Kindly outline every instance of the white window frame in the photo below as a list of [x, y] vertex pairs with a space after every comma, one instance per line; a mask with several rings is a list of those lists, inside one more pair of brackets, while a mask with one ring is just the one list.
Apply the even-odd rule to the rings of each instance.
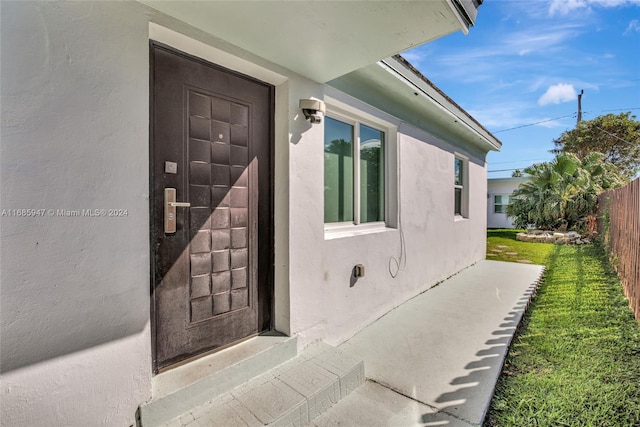
[[[396, 190], [393, 185], [397, 182], [393, 175], [397, 173], [396, 157], [392, 151], [397, 149], [396, 139], [397, 135], [397, 127], [376, 117], [347, 106], [342, 103], [338, 106], [327, 103], [327, 111], [325, 116], [352, 125], [354, 134], [353, 153], [353, 204], [354, 217], [353, 221], [324, 223], [325, 238], [330, 239], [377, 232], [393, 229], [396, 216], [392, 209], [397, 209]], [[359, 127], [360, 123], [384, 133], [384, 221], [360, 223], [360, 142]]]
[[[454, 173], [453, 179], [454, 189], [453, 193], [454, 197], [454, 207], [453, 211], [455, 220], [461, 220], [470, 218], [469, 217], [469, 158], [459, 153], [454, 153], [453, 169]], [[461, 160], [463, 168], [462, 179], [462, 185], [457, 185], [455, 182], [455, 160]], [[455, 189], [461, 189], [461, 213], [455, 213]]]
[[[506, 215], [506, 208], [510, 203], [512, 195], [510, 194], [493, 194], [493, 213], [496, 214], [502, 214]], [[495, 200], [496, 196], [507, 197], [508, 199], [508, 203], [504, 204], [504, 203], [497, 204]], [[496, 210], [496, 206], [498, 205], [506, 207], [504, 212], [497, 212]]]

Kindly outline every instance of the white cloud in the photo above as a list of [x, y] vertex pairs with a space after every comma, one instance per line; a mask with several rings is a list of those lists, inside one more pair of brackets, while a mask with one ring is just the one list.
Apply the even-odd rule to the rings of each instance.
[[471, 106], [467, 110], [469, 113], [492, 132], [500, 133], [505, 130], [523, 127], [534, 126], [549, 128], [565, 128], [569, 122], [575, 122], [574, 118], [552, 119], [547, 116], [541, 116], [540, 108], [532, 106], [528, 101], [519, 101], [505, 100], [502, 102], [492, 102], [484, 103], [480, 106]]
[[[472, 62], [476, 68], [480, 64], [485, 64], [488, 68], [503, 70], [507, 66], [515, 61], [515, 57], [537, 54], [544, 54], [546, 58], [551, 53], [566, 50], [570, 40], [576, 39], [583, 31], [581, 23], [563, 23], [561, 24], [545, 24], [519, 31], [509, 32], [507, 36], [502, 34], [481, 48], [461, 49], [455, 52], [435, 53], [431, 56], [431, 63], [435, 62], [445, 67], [449, 67], [453, 70], [457, 69], [465, 75], [469, 76], [468, 69], [464, 68], [459, 65]], [[475, 74], [479, 74], [477, 69]], [[415, 52], [411, 49], [410, 53]], [[407, 52], [402, 54], [406, 56]]]
[[630, 34], [634, 32], [640, 32], [640, 21], [636, 19], [635, 19], [631, 21], [630, 22], [627, 28], [623, 34], [625, 36]]
[[550, 86], [544, 94], [539, 98], [538, 103], [539, 105], [556, 104], [572, 101], [577, 98], [577, 94], [572, 84], [560, 83], [555, 85]]
[[557, 13], [561, 15], [566, 15], [575, 10], [586, 7], [586, 0], [551, 0], [549, 8], [549, 14], [552, 16]]
[[568, 40], [576, 37], [579, 33], [577, 29], [578, 25], [572, 24], [563, 24], [565, 25], [549, 26], [542, 28], [538, 27], [536, 28], [510, 34], [509, 38], [502, 42], [504, 49], [507, 53], [516, 53], [521, 56], [534, 52], [546, 52], [551, 49], [562, 46]]
[[406, 51], [401, 53], [402, 56], [408, 61], [415, 66], [416, 66], [424, 61], [427, 55], [425, 52], [414, 49], [415, 50]]
[[566, 15], [579, 9], [590, 9], [592, 6], [597, 7], [602, 7], [607, 8], [623, 6], [640, 5], [640, 0], [550, 0], [549, 5], [549, 15], [553, 16], [554, 14]]
[[[522, 73], [548, 74], [550, 57], [556, 68], [568, 65], [573, 65], [575, 61], [568, 52], [572, 47], [570, 41], [576, 39], [582, 31], [581, 24], [566, 23], [552, 24], [543, 23], [534, 29], [516, 30], [507, 34], [499, 33], [482, 46], [440, 52], [432, 47], [420, 47], [401, 54], [425, 73], [427, 77], [437, 82], [445, 80], [462, 80], [466, 84], [476, 84], [488, 87], [500, 85], [505, 75], [508, 82], [514, 83], [521, 78]], [[546, 87], [556, 82], [566, 80], [565, 73], [557, 76], [550, 76], [540, 87]], [[473, 74], [462, 64], [473, 64]], [[526, 62], [520, 58], [529, 58]]]

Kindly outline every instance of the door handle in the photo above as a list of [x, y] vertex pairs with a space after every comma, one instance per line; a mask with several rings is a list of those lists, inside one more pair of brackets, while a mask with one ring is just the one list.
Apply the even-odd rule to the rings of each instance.
[[176, 232], [176, 207], [190, 207], [190, 202], [176, 202], [176, 188], [165, 188], [164, 195], [164, 230], [165, 234], [170, 234]]

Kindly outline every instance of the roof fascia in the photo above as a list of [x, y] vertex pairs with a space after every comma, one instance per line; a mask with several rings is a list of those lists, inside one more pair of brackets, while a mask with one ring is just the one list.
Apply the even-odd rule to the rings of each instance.
[[421, 74], [403, 58], [399, 56], [395, 56], [379, 61], [378, 64], [392, 75], [402, 81], [415, 93], [420, 94], [445, 111], [456, 121], [462, 124], [485, 141], [489, 145], [491, 150], [499, 151], [503, 143], [499, 140], [487, 130], [474, 118]]

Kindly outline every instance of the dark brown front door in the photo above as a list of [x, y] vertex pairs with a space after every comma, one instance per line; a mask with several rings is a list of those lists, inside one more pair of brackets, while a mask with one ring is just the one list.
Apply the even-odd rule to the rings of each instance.
[[[272, 117], [273, 87], [156, 44], [151, 45], [151, 217], [154, 371], [200, 353], [229, 344], [269, 328], [272, 287], [272, 172]], [[166, 188], [175, 189], [175, 202], [190, 203], [189, 207], [175, 207], [175, 233], [166, 228], [165, 193]]]

